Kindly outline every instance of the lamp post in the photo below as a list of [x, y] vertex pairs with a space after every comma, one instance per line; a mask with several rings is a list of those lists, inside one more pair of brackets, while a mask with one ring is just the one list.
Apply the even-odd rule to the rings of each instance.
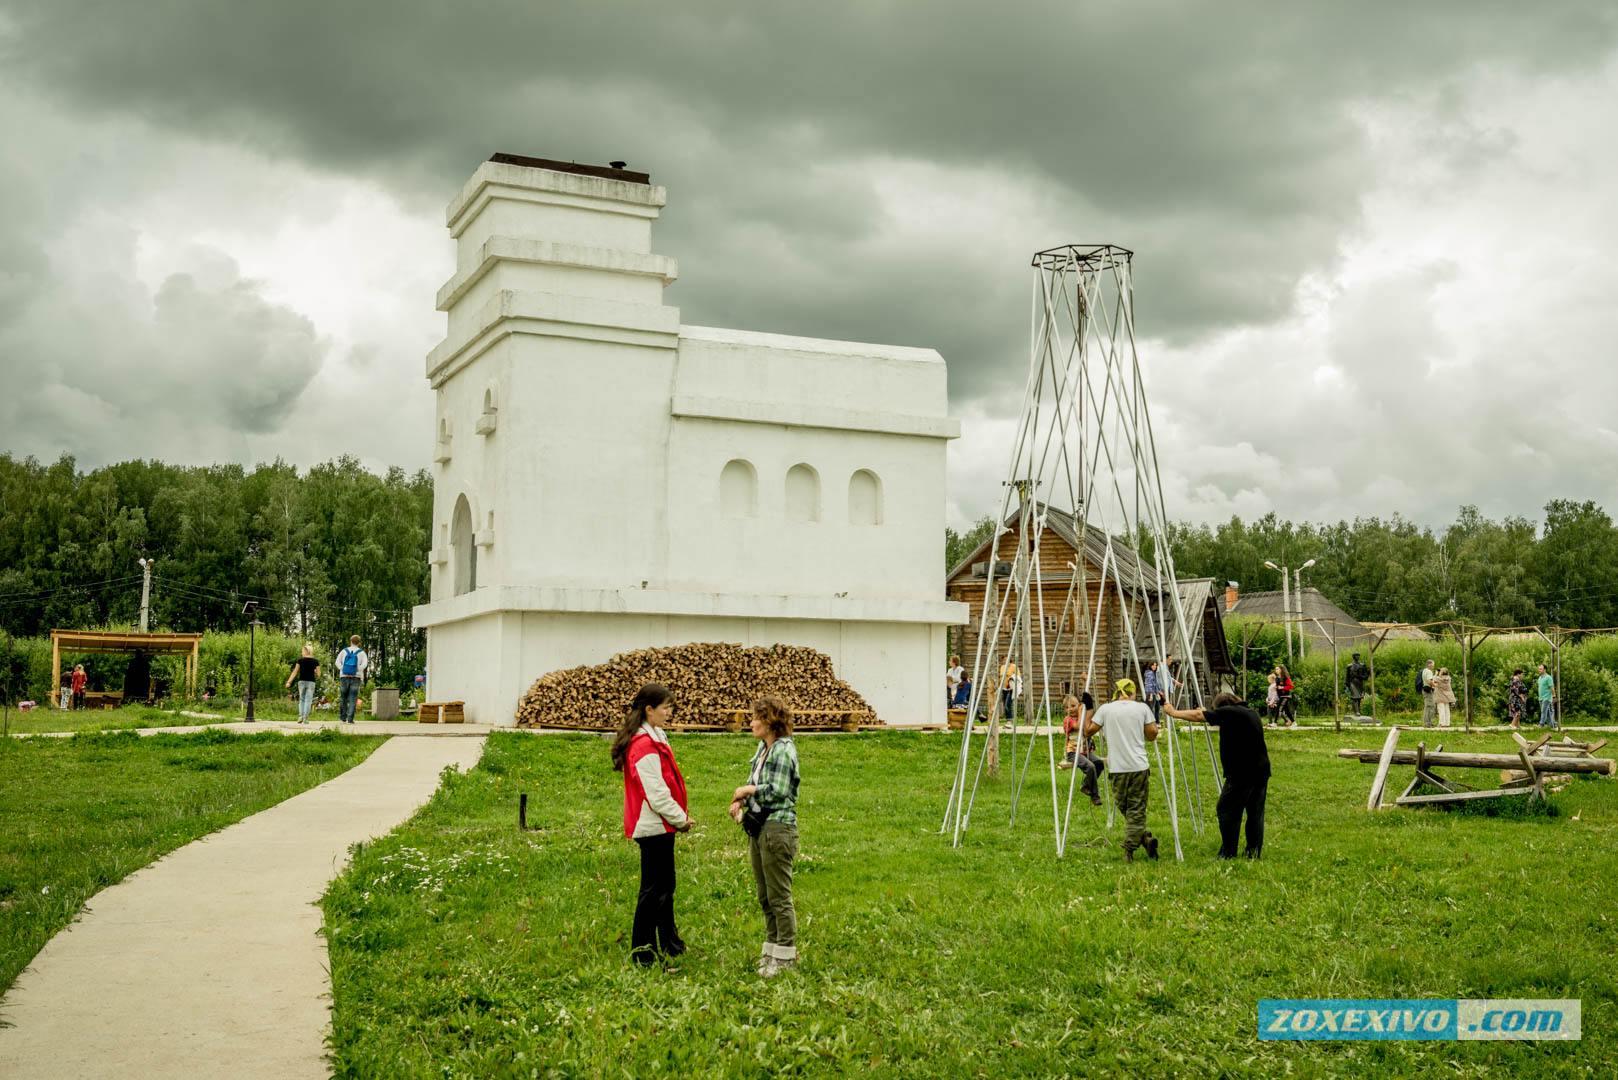
[[247, 676], [247, 691], [244, 722], [255, 722], [254, 705], [254, 665], [255, 653], [254, 646], [255, 638], [254, 631], [256, 626], [260, 624], [256, 615], [257, 602], [253, 601], [244, 602], [243, 614], [252, 614], [249, 624], [250, 641], [249, 666]]
[[1280, 573], [1282, 581], [1283, 603], [1283, 620], [1286, 636], [1287, 657], [1290, 665], [1293, 657], [1292, 643], [1291, 614], [1291, 603], [1289, 589], [1290, 576], [1288, 569], [1284, 566], [1278, 566], [1275, 562], [1266, 560], [1264, 566]]
[[1305, 640], [1303, 622], [1304, 608], [1301, 581], [1302, 572], [1316, 564], [1316, 560], [1312, 558], [1307, 561], [1294, 572], [1294, 583], [1293, 596], [1296, 607], [1295, 614], [1299, 620], [1298, 635], [1299, 652], [1300, 658], [1305, 651]]

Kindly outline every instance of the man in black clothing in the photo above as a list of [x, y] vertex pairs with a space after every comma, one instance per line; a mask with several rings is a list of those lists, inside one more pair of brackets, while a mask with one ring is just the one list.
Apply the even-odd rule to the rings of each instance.
[[1362, 702], [1366, 695], [1366, 684], [1371, 674], [1370, 667], [1362, 662], [1360, 653], [1356, 652], [1352, 654], [1352, 661], [1347, 667], [1345, 673], [1345, 686], [1352, 714], [1359, 717], [1362, 713]]
[[1220, 760], [1225, 782], [1216, 807], [1222, 842], [1218, 857], [1222, 859], [1234, 858], [1244, 810], [1247, 818], [1245, 855], [1249, 858], [1258, 858], [1262, 847], [1267, 786], [1271, 772], [1260, 716], [1235, 694], [1223, 692], [1216, 696], [1212, 708], [1176, 709], [1168, 706], [1164, 710], [1177, 719], [1214, 725], [1220, 729]]

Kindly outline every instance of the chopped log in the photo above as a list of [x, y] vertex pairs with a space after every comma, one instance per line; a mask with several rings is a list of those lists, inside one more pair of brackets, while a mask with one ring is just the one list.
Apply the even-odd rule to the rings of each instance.
[[765, 693], [779, 693], [795, 711], [795, 727], [800, 730], [843, 730], [852, 719], [867, 726], [881, 726], [869, 704], [835, 674], [830, 657], [812, 648], [782, 645], [748, 648], [733, 643], [697, 643], [665, 648], [647, 648], [619, 654], [605, 664], [548, 672], [537, 679], [523, 696], [517, 708], [517, 726], [609, 731], [616, 727], [639, 687], [647, 682], [661, 682], [673, 692], [676, 712], [670, 727], [679, 730], [733, 730], [744, 727], [753, 702]]
[[[1440, 754], [1435, 752], [1427, 754], [1427, 764], [1431, 767], [1462, 767], [1498, 769], [1518, 766], [1520, 759], [1513, 754], [1487, 754], [1448, 752]], [[1535, 757], [1536, 768], [1543, 772], [1612, 775], [1618, 770], [1618, 763], [1611, 759], [1567, 759]], [[1383, 753], [1373, 750], [1339, 749], [1339, 758], [1359, 760], [1364, 763], [1381, 764]], [[1396, 751], [1392, 752], [1391, 764], [1414, 764], [1416, 759], [1415, 751]]]
[[1456, 803], [1473, 800], [1523, 794], [1528, 793], [1528, 789], [1524, 789], [1452, 792], [1426, 795], [1401, 796], [1397, 801], [1398, 805], [1422, 805]]
[[1400, 732], [1395, 724], [1389, 732], [1382, 750], [1378, 758], [1378, 768], [1374, 778], [1367, 804], [1367, 810], [1376, 811], [1380, 806], [1390, 765], [1393, 759]]

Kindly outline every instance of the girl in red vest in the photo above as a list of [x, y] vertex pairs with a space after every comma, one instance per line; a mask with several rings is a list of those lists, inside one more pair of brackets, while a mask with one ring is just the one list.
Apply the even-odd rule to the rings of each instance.
[[640, 689], [617, 732], [610, 751], [614, 769], [624, 774], [624, 828], [626, 837], [634, 839], [640, 847], [641, 883], [632, 928], [632, 959], [644, 966], [655, 964], [659, 953], [671, 959], [687, 951], [674, 922], [673, 897], [675, 889], [674, 834], [690, 831], [686, 787], [664, 730], [674, 711], [671, 691], [658, 683], [647, 683]]

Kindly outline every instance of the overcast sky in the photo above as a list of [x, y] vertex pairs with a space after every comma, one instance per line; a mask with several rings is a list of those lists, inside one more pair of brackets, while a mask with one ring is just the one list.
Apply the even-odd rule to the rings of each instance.
[[1029, 254], [1065, 242], [1115, 242], [1136, 251], [1136, 309], [1171, 517], [1214, 521], [1236, 514], [1319, 519], [1398, 513], [1444, 523], [1461, 503], [1534, 517], [1549, 497], [1591, 498], [1618, 512], [1618, 139], [1618, 7], [1609, 0], [1269, 3], [1048, 2], [599, 3], [285, 0], [281, 2], [0, 0], [0, 449], [50, 460], [69, 451], [86, 467], [137, 456], [191, 463], [285, 458], [303, 466], [351, 451], [372, 467], [428, 465], [433, 404], [422, 360], [444, 331], [432, 297], [453, 268], [442, 208], [478, 163], [497, 150], [590, 162], [624, 159], [670, 190], [653, 246], [681, 264], [667, 297], [687, 323], [934, 347], [949, 361], [952, 407], [964, 427], [950, 454], [951, 522], [961, 525], [995, 501], [1028, 360]]

